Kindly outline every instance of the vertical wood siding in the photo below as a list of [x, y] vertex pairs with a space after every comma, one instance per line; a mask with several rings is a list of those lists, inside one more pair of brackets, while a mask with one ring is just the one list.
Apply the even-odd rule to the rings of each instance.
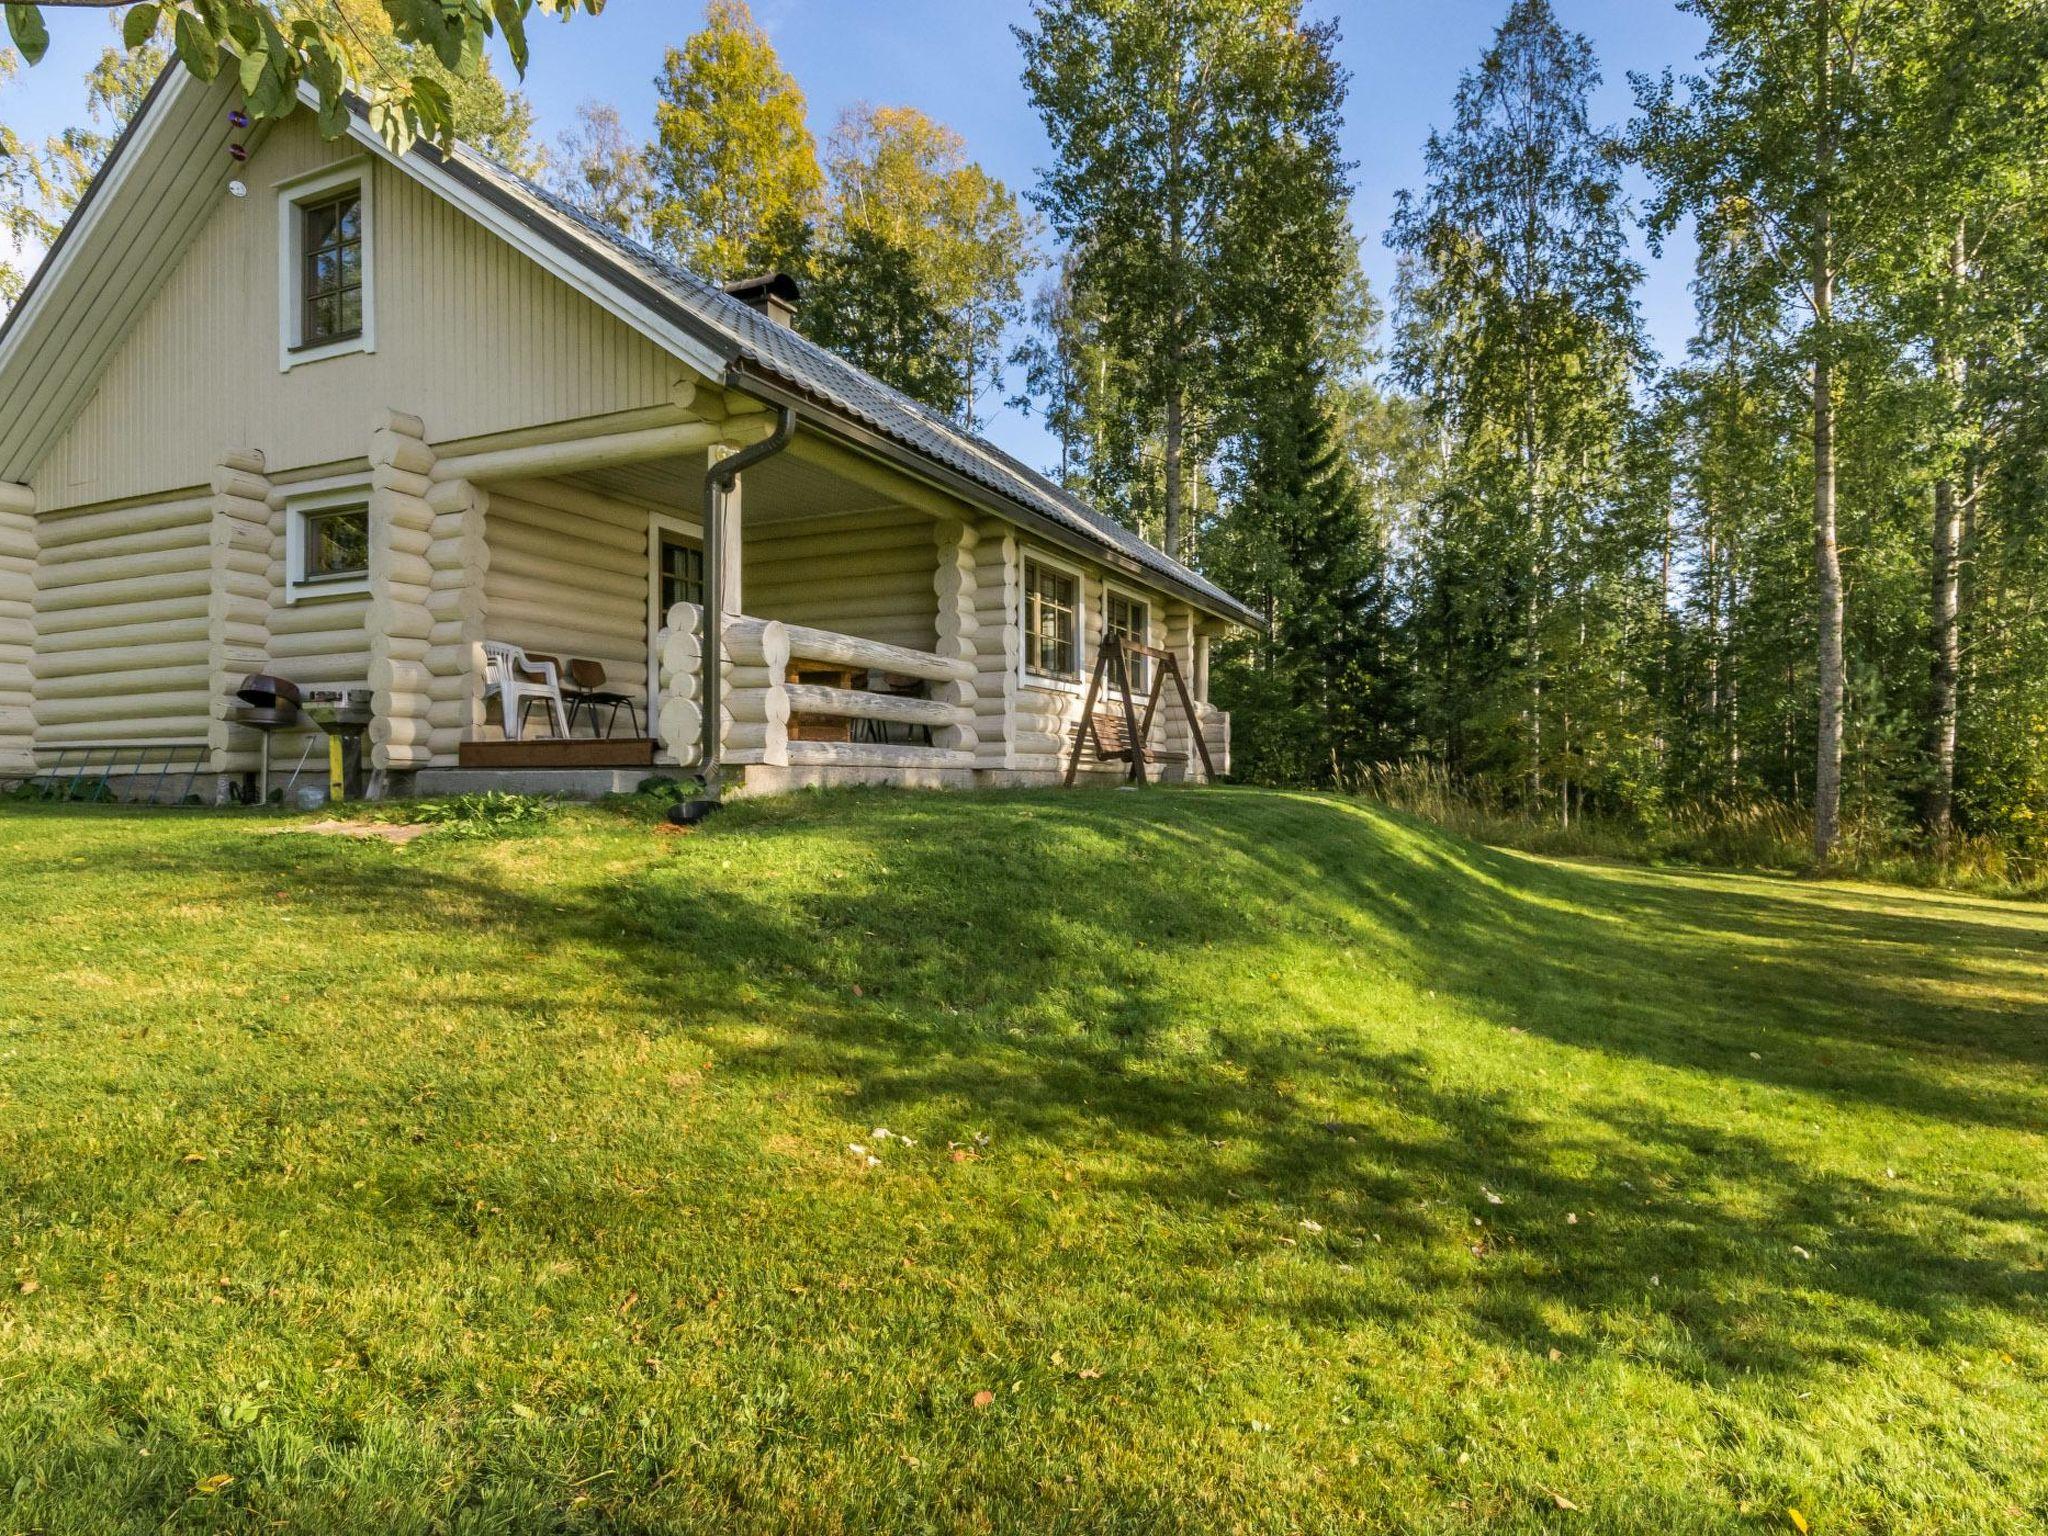
[[278, 370], [278, 183], [358, 155], [353, 144], [328, 144], [304, 113], [275, 129], [243, 173], [247, 198], [220, 197], [219, 207], [146, 307], [75, 421], [31, 476], [42, 509], [76, 506], [202, 483], [225, 446], [259, 447], [272, 474], [361, 457], [375, 407], [392, 406], [418, 413], [435, 442], [666, 403], [681, 365], [404, 174], [380, 161], [370, 162], [377, 350]]

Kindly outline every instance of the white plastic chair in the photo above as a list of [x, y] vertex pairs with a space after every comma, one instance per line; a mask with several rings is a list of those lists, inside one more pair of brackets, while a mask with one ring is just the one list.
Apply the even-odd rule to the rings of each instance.
[[542, 700], [547, 704], [558, 738], [567, 739], [569, 732], [557, 669], [553, 661], [531, 661], [521, 648], [507, 643], [486, 641], [481, 644], [485, 658], [487, 691], [495, 690], [499, 696], [504, 736], [509, 742], [521, 739], [521, 717], [528, 700]]

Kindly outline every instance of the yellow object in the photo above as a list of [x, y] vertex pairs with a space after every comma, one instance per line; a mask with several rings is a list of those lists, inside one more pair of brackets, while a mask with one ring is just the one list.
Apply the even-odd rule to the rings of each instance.
[[344, 749], [343, 739], [338, 735], [330, 735], [328, 740], [329, 786], [331, 800], [338, 802], [345, 798]]

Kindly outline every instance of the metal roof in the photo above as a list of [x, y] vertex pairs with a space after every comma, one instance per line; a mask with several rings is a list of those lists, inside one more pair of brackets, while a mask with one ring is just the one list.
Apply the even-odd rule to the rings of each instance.
[[1122, 556], [1224, 615], [1255, 627], [1261, 619], [1241, 601], [1041, 474], [937, 412], [654, 252], [473, 150], [460, 144], [451, 156], [420, 145], [413, 150], [487, 182], [500, 197], [512, 199], [596, 258], [610, 261], [673, 301], [704, 340], [747, 372], [756, 372], [867, 426], [888, 439], [1101, 548]]

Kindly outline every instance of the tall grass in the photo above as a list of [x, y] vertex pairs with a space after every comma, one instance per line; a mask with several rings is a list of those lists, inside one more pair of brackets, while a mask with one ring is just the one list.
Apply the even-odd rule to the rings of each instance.
[[1986, 837], [1955, 838], [1945, 856], [1871, 819], [1848, 818], [1834, 856], [1823, 866], [1813, 857], [1813, 819], [1806, 811], [1768, 800], [1680, 802], [1641, 817], [1578, 812], [1568, 822], [1556, 813], [1533, 814], [1432, 760], [1408, 760], [1364, 765], [1339, 776], [1340, 787], [1482, 842], [1556, 856], [1598, 857], [1840, 877], [2013, 896], [2048, 896], [2048, 861], [2027, 858]]

